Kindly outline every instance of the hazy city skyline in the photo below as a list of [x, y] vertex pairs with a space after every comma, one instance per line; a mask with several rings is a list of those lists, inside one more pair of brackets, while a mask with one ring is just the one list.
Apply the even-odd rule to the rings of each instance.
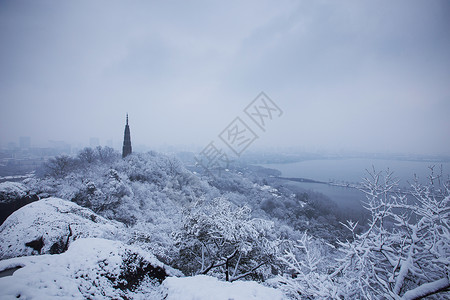
[[244, 109], [263, 90], [283, 111], [283, 115], [272, 122], [265, 132], [253, 127], [259, 138], [250, 146], [252, 150], [268, 147], [295, 147], [306, 151], [327, 150], [331, 151], [350, 150], [369, 152], [395, 152], [429, 154], [450, 154], [450, 18], [450, 3], [446, 1], [226, 1], [168, 1], [164, 2], [138, 1], [132, 3], [116, 1], [3, 1], [0, 5], [0, 129], [0, 146], [5, 147], [11, 142], [19, 143], [21, 137], [30, 137], [31, 146], [42, 146], [53, 140], [88, 146], [95, 137], [102, 146], [112, 141], [115, 148], [122, 143], [126, 113], [130, 114], [131, 144], [157, 148], [163, 145], [195, 145], [201, 148], [217, 137], [239, 115], [246, 123]]

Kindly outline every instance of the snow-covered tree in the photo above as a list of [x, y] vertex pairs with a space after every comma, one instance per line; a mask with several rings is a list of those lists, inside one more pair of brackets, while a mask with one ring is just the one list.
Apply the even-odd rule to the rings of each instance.
[[43, 165], [38, 172], [42, 176], [57, 178], [62, 178], [69, 174], [73, 170], [76, 163], [75, 159], [67, 155], [61, 155], [50, 159], [45, 163]]
[[[441, 178], [432, 176], [432, 180], [429, 185], [423, 186], [417, 183], [413, 185], [413, 199], [408, 200], [405, 194], [400, 194], [395, 191], [399, 183], [392, 177], [392, 173], [388, 172], [384, 175], [380, 172], [373, 171], [363, 185], [367, 198], [366, 207], [372, 213], [368, 231], [355, 236], [354, 241], [342, 243], [342, 250], [345, 254], [345, 264], [341, 267], [359, 273], [361, 291], [366, 294], [370, 294], [391, 299], [416, 299], [448, 291], [450, 287], [450, 234], [449, 230], [450, 204], [449, 187], [448, 182], [438, 186], [437, 180]], [[354, 231], [355, 226], [348, 226], [349, 230]]]
[[251, 275], [262, 266], [271, 262], [275, 256], [278, 242], [270, 236], [273, 226], [272, 222], [260, 219], [251, 218], [251, 210], [246, 206], [237, 207], [223, 197], [219, 197], [207, 202], [203, 200], [197, 201], [191, 206], [185, 210], [183, 217], [183, 224], [181, 230], [174, 233], [180, 253], [181, 261], [185, 266], [185, 271], [200, 274], [206, 274], [210, 272], [220, 272], [226, 281], [234, 281]]
[[287, 271], [284, 276], [278, 276], [277, 280], [280, 284], [280, 288], [288, 295], [294, 298], [300, 297], [302, 299], [307, 298], [323, 298], [321, 299], [337, 298], [339, 289], [338, 285], [334, 281], [328, 277], [327, 272], [329, 266], [334, 264], [328, 248], [330, 246], [314, 238], [305, 232], [300, 239], [294, 244], [290, 246], [280, 258], [287, 268]]
[[311, 252], [308, 239], [300, 241], [298, 246], [306, 251], [306, 257], [300, 258], [289, 251], [282, 259], [298, 276], [294, 279], [285, 277], [280, 281], [289, 292], [300, 297], [330, 298], [405, 299], [419, 299], [429, 296], [439, 299], [448, 298], [450, 289], [450, 233], [449, 229], [450, 205], [450, 195], [449, 182], [442, 182], [442, 177], [431, 175], [431, 184], [423, 186], [417, 183], [413, 184], [412, 199], [408, 199], [406, 194], [397, 192], [398, 183], [389, 171], [385, 174], [373, 171], [364, 183], [364, 191], [367, 196], [366, 207], [371, 213], [368, 229], [360, 234], [356, 233], [357, 224], [352, 222], [345, 224], [354, 236], [352, 240], [341, 242], [338, 249], [342, 254], [332, 265], [332, 270], [325, 271], [316, 269], [317, 252]]

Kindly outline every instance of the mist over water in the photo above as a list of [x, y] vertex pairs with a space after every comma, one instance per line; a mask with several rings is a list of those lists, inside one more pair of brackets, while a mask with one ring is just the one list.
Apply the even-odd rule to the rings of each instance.
[[[303, 178], [326, 182], [333, 182], [345, 184], [350, 183], [361, 183], [364, 178], [368, 177], [368, 171], [376, 170], [385, 174], [387, 170], [393, 172], [394, 177], [398, 179], [400, 187], [409, 187], [414, 181], [414, 175], [417, 175], [418, 180], [421, 184], [425, 184], [429, 182], [430, 170], [429, 166], [434, 166], [434, 175], [439, 174], [442, 165], [443, 176], [448, 176], [450, 168], [450, 163], [446, 162], [432, 162], [416, 161], [377, 159], [356, 158], [350, 158], [346, 159], [333, 159], [311, 160], [291, 163], [275, 164], [264, 164], [263, 166], [281, 171], [283, 177]], [[283, 184], [308, 191], [322, 193], [338, 205], [339, 208], [348, 211], [350, 216], [359, 214], [365, 211], [363, 207], [363, 203], [366, 199], [365, 193], [357, 189], [325, 184], [287, 181]]]
[[368, 175], [367, 170], [372, 171], [373, 166], [377, 172], [382, 171], [384, 172], [388, 170], [393, 172], [394, 177], [398, 178], [401, 186], [407, 186], [414, 181], [414, 175], [417, 175], [420, 182], [424, 184], [430, 174], [430, 166], [434, 166], [434, 170], [435, 174], [439, 173], [441, 165], [444, 174], [449, 173], [450, 169], [450, 163], [439, 161], [433, 162], [398, 160], [375, 159], [357, 158], [350, 158], [346, 159], [334, 159], [310, 160], [292, 163], [274, 164], [266, 164], [267, 167], [277, 169], [281, 171], [283, 177], [295, 177], [311, 179], [326, 182], [335, 181], [340, 182], [359, 183]]

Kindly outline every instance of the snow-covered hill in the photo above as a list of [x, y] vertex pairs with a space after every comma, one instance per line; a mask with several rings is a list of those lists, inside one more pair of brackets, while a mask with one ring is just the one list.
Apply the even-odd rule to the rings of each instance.
[[49, 198], [34, 202], [21, 208], [8, 217], [0, 227], [0, 259], [36, 254], [57, 253], [61, 253], [69, 245], [65, 245], [79, 238], [86, 237], [99, 237], [109, 239], [123, 239], [126, 235], [124, 229], [124, 225], [118, 222], [108, 220], [94, 213], [90, 210], [82, 207], [72, 202], [56, 198]]

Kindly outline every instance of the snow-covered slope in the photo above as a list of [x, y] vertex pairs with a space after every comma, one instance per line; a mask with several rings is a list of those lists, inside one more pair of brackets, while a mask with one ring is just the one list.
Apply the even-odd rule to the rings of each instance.
[[237, 281], [232, 283], [220, 281], [217, 278], [203, 275], [197, 275], [199, 276], [181, 278], [171, 277], [167, 278], [163, 283], [161, 287], [163, 291], [164, 300], [208, 300], [212, 299], [217, 300], [227, 300], [231, 299], [236, 300], [280, 300], [284, 298], [281, 291], [266, 287], [253, 281]]
[[8, 217], [0, 227], [0, 259], [37, 254], [53, 253], [54, 254], [63, 252], [67, 246], [67, 241], [71, 242], [78, 238], [87, 237], [99, 237], [109, 239], [123, 239], [125, 230], [123, 225], [118, 222], [108, 220], [94, 213], [89, 209], [81, 207], [74, 203], [56, 198], [47, 198], [27, 205], [18, 210]]
[[0, 261], [0, 272], [11, 268], [20, 267], [13, 275], [0, 278], [0, 299], [134, 299], [161, 299], [159, 285], [167, 276], [178, 276], [182, 273], [160, 263], [153, 255], [137, 247], [126, 245], [122, 242], [93, 238], [82, 238], [72, 243], [68, 250], [64, 253], [56, 255], [48, 255], [21, 257]]

